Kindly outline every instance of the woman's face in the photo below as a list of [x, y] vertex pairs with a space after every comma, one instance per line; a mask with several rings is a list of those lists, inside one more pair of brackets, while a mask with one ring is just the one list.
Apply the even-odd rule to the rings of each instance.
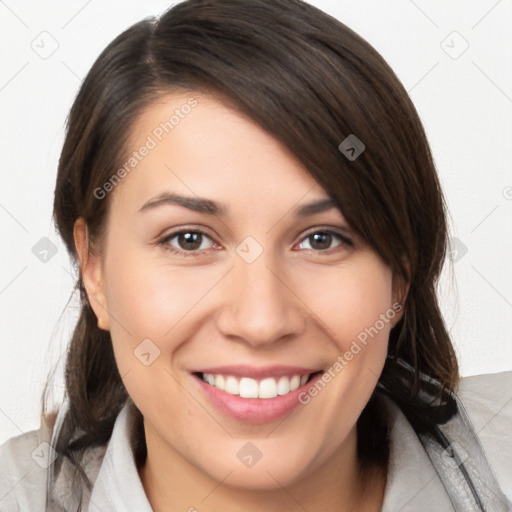
[[[115, 185], [105, 185], [97, 196], [110, 194], [110, 211], [101, 259], [91, 254], [83, 275], [91, 303], [104, 328], [110, 330], [117, 364], [126, 389], [144, 416], [149, 457], [171, 460], [220, 482], [227, 477], [230, 485], [262, 489], [288, 485], [330, 461], [335, 456], [355, 456], [356, 420], [372, 394], [385, 361], [389, 331], [399, 318], [397, 290], [390, 269], [352, 230], [337, 207], [301, 210], [306, 205], [329, 199], [327, 193], [285, 147], [248, 118], [199, 93], [175, 93], [146, 110], [134, 125], [125, 167]], [[323, 370], [330, 378], [315, 375], [315, 383], [305, 384], [297, 377]], [[194, 372], [211, 372], [219, 388], [206, 383]], [[198, 210], [174, 203], [171, 195], [184, 197]]]

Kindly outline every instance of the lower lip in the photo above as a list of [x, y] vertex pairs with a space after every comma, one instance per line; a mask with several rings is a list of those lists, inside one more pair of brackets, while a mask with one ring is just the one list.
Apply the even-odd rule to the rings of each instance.
[[298, 398], [300, 394], [307, 391], [316, 381], [322, 377], [322, 371], [316, 375], [308, 382], [295, 390], [283, 395], [268, 399], [252, 398], [243, 398], [238, 395], [232, 395], [206, 383], [198, 375], [192, 374], [193, 378], [198, 382], [200, 387], [209, 399], [215, 405], [225, 414], [237, 420], [247, 422], [260, 424], [277, 420], [288, 415], [300, 405], [302, 405]]

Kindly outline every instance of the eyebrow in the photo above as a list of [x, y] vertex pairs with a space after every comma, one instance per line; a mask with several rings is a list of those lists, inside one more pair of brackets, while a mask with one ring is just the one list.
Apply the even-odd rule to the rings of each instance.
[[[226, 216], [228, 210], [226, 206], [211, 200], [204, 198], [183, 196], [172, 193], [162, 193], [147, 201], [139, 210], [139, 213], [160, 207], [164, 205], [178, 205], [197, 212], [220, 216]], [[303, 205], [295, 209], [295, 215], [299, 217], [309, 216], [328, 211], [337, 207], [336, 203], [331, 198], [325, 198]]]

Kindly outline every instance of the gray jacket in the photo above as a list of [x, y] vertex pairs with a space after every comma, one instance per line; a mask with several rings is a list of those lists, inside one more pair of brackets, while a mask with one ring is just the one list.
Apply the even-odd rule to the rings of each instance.
[[[441, 446], [428, 436], [418, 435], [400, 409], [390, 398], [383, 396], [390, 430], [390, 457], [384, 503], [381, 512], [506, 512], [512, 512], [512, 372], [476, 376], [462, 379], [457, 395], [458, 414], [439, 428], [448, 446]], [[68, 485], [70, 476], [69, 467], [59, 474], [57, 481], [49, 485], [49, 469], [58, 455], [52, 447], [66, 408], [61, 406], [53, 432], [42, 421], [40, 428], [10, 439], [0, 447], [0, 512], [78, 511], [77, 497], [70, 496]], [[135, 405], [129, 398], [116, 420], [111, 438], [106, 446], [89, 450], [85, 458], [86, 472], [94, 483], [91, 493], [83, 491], [82, 512], [152, 512], [138, 474], [131, 442], [133, 430]], [[190, 504], [195, 506], [200, 512], [201, 504]]]

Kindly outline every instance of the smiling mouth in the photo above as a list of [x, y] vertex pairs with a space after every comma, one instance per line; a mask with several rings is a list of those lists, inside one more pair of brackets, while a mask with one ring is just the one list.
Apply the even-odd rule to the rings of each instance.
[[240, 377], [231, 375], [215, 374], [199, 372], [194, 372], [194, 375], [209, 385], [231, 395], [236, 395], [242, 398], [250, 398], [271, 399], [279, 396], [286, 395], [305, 385], [318, 375], [324, 372], [321, 370], [316, 372], [298, 375], [276, 377], [269, 377], [261, 379], [255, 379], [247, 377]]

